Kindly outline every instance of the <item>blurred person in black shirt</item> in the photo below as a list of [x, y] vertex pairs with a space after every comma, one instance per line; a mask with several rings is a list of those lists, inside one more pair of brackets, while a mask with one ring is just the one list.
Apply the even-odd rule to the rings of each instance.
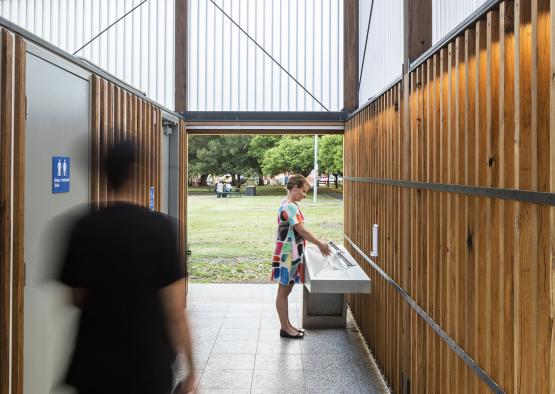
[[190, 331], [180, 290], [185, 273], [179, 263], [176, 234], [168, 217], [132, 203], [127, 199], [134, 186], [134, 175], [137, 168], [136, 157], [137, 147], [130, 141], [115, 143], [106, 156], [105, 165], [108, 182], [114, 193], [114, 200], [104, 208], [92, 211], [78, 221], [72, 232], [60, 280], [74, 289], [74, 303], [82, 309], [74, 351], [66, 379], [67, 383], [76, 387], [80, 394], [115, 393], [165, 394], [171, 392], [173, 384], [172, 365], [177, 352], [185, 353], [190, 372], [178, 389], [179, 394], [194, 391], [194, 375]]

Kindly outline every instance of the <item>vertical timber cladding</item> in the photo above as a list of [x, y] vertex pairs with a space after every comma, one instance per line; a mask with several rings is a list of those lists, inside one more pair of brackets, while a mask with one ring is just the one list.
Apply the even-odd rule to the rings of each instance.
[[[378, 98], [348, 122], [345, 135], [345, 192], [345, 234], [369, 256], [371, 249], [371, 228], [374, 223], [380, 224], [379, 255], [375, 261], [462, 349], [505, 392], [555, 392], [555, 336], [553, 321], [555, 314], [554, 264], [555, 260], [555, 207], [525, 201], [422, 188], [380, 184], [356, 179], [362, 177], [395, 180], [402, 180], [402, 133], [410, 133], [410, 180], [417, 182], [554, 193], [555, 189], [555, 129], [550, 125], [555, 119], [555, 81], [550, 78], [555, 69], [555, 55], [551, 49], [555, 28], [549, 0], [503, 1], [407, 75], [410, 87], [407, 118], [401, 115], [403, 95], [399, 83]], [[405, 300], [358, 255], [359, 261], [374, 282], [373, 293], [369, 295], [350, 295], [350, 303], [355, 317], [394, 391], [401, 392], [403, 378], [409, 378], [412, 392], [485, 392], [489, 387], [413, 309], [404, 309]], [[403, 282], [402, 195], [410, 193], [410, 283]], [[409, 315], [409, 349], [403, 348], [402, 331], [406, 312]]]
[[[188, 261], [187, 250], [187, 205], [188, 171], [188, 148], [187, 146], [188, 140], [185, 121], [180, 120], [178, 125], [179, 129], [179, 212], [179, 228], [178, 232], [179, 248], [179, 255], [180, 261], [186, 273], [188, 272], [187, 261]], [[185, 300], [188, 290], [188, 281], [186, 277], [183, 290], [182, 297]]]
[[161, 138], [162, 118], [161, 110], [156, 106], [97, 76], [93, 76], [92, 83], [91, 149], [91, 202], [97, 207], [103, 206], [113, 198], [107, 184], [105, 171], [102, 165], [102, 158], [107, 152], [109, 145], [123, 138], [129, 138], [135, 140], [139, 147], [139, 170], [136, 175], [136, 188], [132, 193], [131, 198], [138, 204], [148, 207], [150, 186], [155, 188], [155, 196], [154, 207], [156, 211], [160, 209]]
[[0, 29], [0, 193], [0, 366], [0, 393], [22, 393], [23, 369], [23, 300], [24, 275], [23, 238], [24, 165], [25, 123], [25, 42], [5, 29]]
[[[155, 210], [159, 210], [161, 203], [161, 154], [162, 114], [160, 109], [154, 105], [119, 87], [97, 76], [93, 76], [92, 83], [91, 149], [91, 201], [95, 207], [103, 207], [112, 197], [107, 186], [106, 176], [102, 164], [102, 157], [106, 154], [109, 144], [123, 138], [130, 138], [136, 141], [140, 148], [139, 155], [139, 170], [136, 174], [135, 189], [130, 196], [135, 203], [147, 207], [149, 203], [149, 193], [150, 187], [155, 187]], [[179, 161], [180, 165], [178, 234], [180, 260], [184, 265], [186, 261], [186, 218], [187, 188], [187, 139], [184, 121], [179, 121], [179, 128]], [[184, 300], [187, 292], [187, 284], [185, 281], [182, 294]]]

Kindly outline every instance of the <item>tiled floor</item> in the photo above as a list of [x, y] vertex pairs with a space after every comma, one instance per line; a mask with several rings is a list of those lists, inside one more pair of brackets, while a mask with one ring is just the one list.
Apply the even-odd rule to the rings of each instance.
[[[347, 329], [307, 330], [305, 338], [301, 340], [279, 338], [279, 323], [273, 302], [276, 289], [275, 285], [192, 285], [189, 290], [188, 312], [193, 332], [194, 350], [199, 393], [347, 393], [351, 394], [389, 392], [368, 352], [351, 320]], [[302, 315], [301, 286], [297, 287], [290, 297], [290, 321], [299, 327]], [[180, 376], [186, 371], [181, 366]]]

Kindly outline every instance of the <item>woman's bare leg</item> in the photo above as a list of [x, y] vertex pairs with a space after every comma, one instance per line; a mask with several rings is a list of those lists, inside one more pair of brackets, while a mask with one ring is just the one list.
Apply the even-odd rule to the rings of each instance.
[[281, 329], [285, 331], [291, 335], [297, 335], [297, 331], [291, 325], [289, 321], [288, 314], [288, 295], [291, 293], [293, 286], [292, 284], [288, 285], [284, 285], [280, 283], [278, 286], [278, 290], [276, 300], [276, 307], [281, 326]]

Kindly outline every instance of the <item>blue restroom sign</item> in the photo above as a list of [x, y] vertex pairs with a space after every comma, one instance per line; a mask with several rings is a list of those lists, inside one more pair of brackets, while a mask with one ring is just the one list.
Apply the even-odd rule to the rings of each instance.
[[155, 187], [150, 187], [149, 192], [149, 209], [152, 211], [154, 211], [155, 205]]
[[52, 193], [64, 193], [70, 191], [70, 157], [60, 157], [56, 156], [52, 158]]

